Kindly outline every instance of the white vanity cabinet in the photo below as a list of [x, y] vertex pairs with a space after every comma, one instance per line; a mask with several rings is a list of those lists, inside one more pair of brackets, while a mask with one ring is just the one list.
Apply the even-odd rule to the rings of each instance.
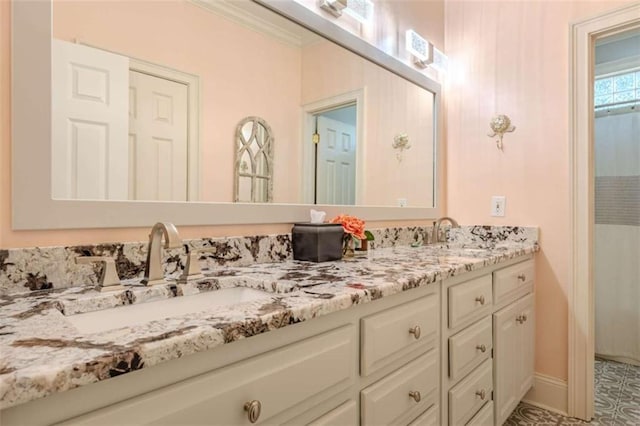
[[248, 425], [255, 424], [368, 426], [373, 425], [502, 425], [533, 383], [534, 353], [534, 263], [532, 255], [498, 264], [327, 315], [137, 371], [0, 411], [0, 422], [4, 425], [75, 424], [183, 424]]
[[444, 368], [441, 373], [442, 384], [441, 415], [446, 425], [502, 425], [533, 384], [534, 366], [534, 261], [530, 255], [524, 260], [516, 260], [493, 266], [458, 277], [451, 278], [443, 282], [441, 295], [443, 308], [442, 315], [441, 357]]
[[51, 424], [70, 425], [158, 424], [261, 425], [339, 425], [343, 426], [400, 424], [439, 425], [440, 373], [440, 284], [429, 285], [314, 319], [167, 362], [7, 409], [0, 412], [2, 426]]

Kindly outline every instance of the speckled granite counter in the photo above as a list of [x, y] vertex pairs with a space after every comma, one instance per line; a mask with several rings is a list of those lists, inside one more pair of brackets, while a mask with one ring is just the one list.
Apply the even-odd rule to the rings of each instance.
[[[454, 276], [536, 252], [538, 248], [536, 231], [535, 239], [458, 239], [448, 245], [412, 247], [402, 246], [374, 250], [367, 256], [340, 261], [316, 264], [291, 261], [214, 269], [205, 279], [194, 283], [160, 286], [149, 288], [132, 284], [127, 290], [110, 293], [99, 293], [88, 286], [0, 296], [0, 408], [4, 408], [157, 364], [241, 339], [335, 312]], [[69, 321], [65, 315], [160, 299], [189, 296], [201, 292], [236, 286], [256, 287], [273, 294], [269, 299], [251, 302], [154, 321], [132, 327], [124, 327], [92, 334], [82, 334]]]

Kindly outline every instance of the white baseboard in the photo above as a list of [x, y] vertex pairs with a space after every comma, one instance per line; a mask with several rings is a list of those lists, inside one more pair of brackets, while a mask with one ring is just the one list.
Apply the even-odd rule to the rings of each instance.
[[558, 413], [567, 417], [568, 406], [567, 389], [567, 382], [556, 378], [536, 373], [534, 377], [534, 384], [531, 390], [525, 396], [523, 401], [541, 408]]

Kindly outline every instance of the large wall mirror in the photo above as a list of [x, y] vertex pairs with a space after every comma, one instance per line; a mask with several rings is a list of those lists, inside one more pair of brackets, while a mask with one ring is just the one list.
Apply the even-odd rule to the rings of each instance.
[[[385, 54], [294, 1], [210, 0], [174, 0], [150, 3], [142, 0], [108, 1], [58, 0], [33, 2], [20, 0], [14, 6], [13, 156], [14, 229], [129, 226], [144, 226], [162, 218], [179, 224], [274, 223], [306, 220], [310, 204], [322, 205], [330, 214], [347, 211], [371, 220], [428, 218], [438, 216], [438, 158], [440, 86], [420, 72]], [[238, 159], [237, 124], [246, 117], [259, 117], [268, 126], [272, 140], [269, 197], [240, 197], [237, 176], [247, 173]], [[398, 137], [409, 138], [410, 149], [399, 154], [393, 145]]]

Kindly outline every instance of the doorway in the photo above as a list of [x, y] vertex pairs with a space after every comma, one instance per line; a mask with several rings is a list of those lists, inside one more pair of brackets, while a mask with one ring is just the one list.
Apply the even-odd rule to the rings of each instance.
[[314, 134], [315, 156], [315, 181], [314, 204], [355, 205], [355, 182], [356, 168], [357, 136], [356, 126], [357, 122], [357, 108], [356, 103], [320, 112], [315, 115], [316, 128]]
[[570, 110], [571, 194], [571, 230], [572, 240], [570, 256], [570, 275], [568, 293], [569, 302], [568, 371], [568, 415], [590, 421], [594, 414], [594, 400], [595, 336], [594, 323], [595, 299], [594, 276], [595, 171], [594, 156], [594, 78], [595, 62], [594, 57], [595, 43], [604, 38], [640, 29], [640, 4], [635, 3], [571, 25], [570, 98]]
[[640, 370], [640, 263], [636, 260], [640, 259], [640, 30], [626, 32], [599, 39], [595, 42], [594, 122], [593, 129], [594, 157], [594, 248], [594, 303], [595, 401], [594, 420], [601, 424], [640, 424], [640, 414], [636, 409], [640, 395], [634, 388], [638, 385], [634, 377]]
[[364, 142], [365, 90], [360, 89], [310, 103], [302, 106], [303, 123], [301, 175], [302, 179], [302, 191], [301, 198], [305, 204], [359, 205], [364, 190], [365, 156], [366, 148]]

